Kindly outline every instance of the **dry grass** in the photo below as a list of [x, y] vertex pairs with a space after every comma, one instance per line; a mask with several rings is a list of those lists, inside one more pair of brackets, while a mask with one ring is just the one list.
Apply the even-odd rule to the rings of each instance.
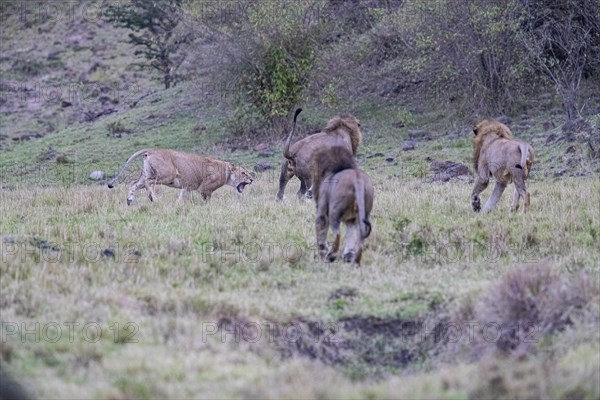
[[[457, 183], [438, 185], [415, 181], [376, 180], [376, 201], [373, 213], [373, 234], [367, 241], [363, 267], [359, 271], [341, 263], [325, 264], [314, 260], [314, 204], [296, 200], [290, 193], [283, 203], [275, 203], [276, 181], [263, 174], [241, 197], [228, 187], [215, 192], [212, 202], [203, 204], [199, 196], [184, 206], [173, 205], [178, 191], [161, 187], [159, 203], [152, 203], [140, 192], [138, 207], [125, 206], [126, 185], [111, 191], [104, 187], [28, 188], [0, 192], [2, 251], [0, 300], [3, 326], [2, 365], [26, 383], [40, 397], [144, 397], [344, 397], [363, 396], [454, 397], [476, 390], [459, 374], [421, 358], [426, 375], [412, 357], [412, 376], [406, 383], [391, 377], [402, 370], [391, 368], [389, 335], [403, 332], [371, 332], [364, 323], [359, 334], [339, 322], [358, 316], [393, 321], [420, 321], [482, 294], [491, 282], [517, 263], [531, 266], [542, 259], [561, 283], [575, 270], [586, 271], [593, 281], [598, 277], [597, 233], [600, 223], [597, 211], [599, 183], [594, 180], [531, 183], [534, 202], [529, 214], [508, 215], [508, 198], [503, 199], [494, 213], [483, 215], [470, 213], [468, 199], [470, 185]], [[300, 350], [285, 359], [269, 334], [268, 323], [287, 329], [296, 318], [332, 324], [347, 345], [317, 348], [344, 352], [327, 366]], [[503, 285], [489, 291], [485, 317], [502, 319], [507, 307], [494, 306], [513, 284], [536, 288], [545, 281], [532, 271], [533, 284], [521, 283], [520, 276], [507, 275]], [[571, 340], [561, 365], [574, 379], [599, 369], [594, 362], [583, 368], [575, 362], [581, 340]], [[261, 328], [262, 337], [252, 341], [229, 329], [222, 321], [245, 321]], [[11, 329], [32, 328], [39, 322], [39, 335], [9, 334]], [[551, 300], [579, 304], [558, 287]], [[586, 332], [599, 321], [579, 325], [568, 332]], [[78, 322], [73, 340], [67, 339], [68, 322]], [[53, 333], [57, 323], [62, 328], [62, 337], [52, 344]], [[361, 379], [375, 375], [384, 380], [376, 384]], [[370, 359], [374, 354], [387, 360], [384, 366]], [[595, 385], [587, 386], [584, 393], [597, 393]], [[103, 337], [96, 339], [94, 329], [101, 328]], [[95, 324], [82, 336], [84, 324]]]

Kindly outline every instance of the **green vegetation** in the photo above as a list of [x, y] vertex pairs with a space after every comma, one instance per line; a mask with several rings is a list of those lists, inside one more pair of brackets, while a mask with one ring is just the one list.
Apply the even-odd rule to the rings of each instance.
[[[373, 172], [377, 189], [373, 234], [367, 241], [363, 266], [359, 271], [341, 263], [325, 264], [315, 261], [313, 204], [289, 199], [283, 203], [274, 202], [277, 181], [265, 174], [241, 197], [227, 187], [215, 192], [212, 202], [204, 205], [198, 195], [187, 205], [173, 207], [178, 191], [162, 187], [157, 204], [140, 196], [138, 207], [125, 206], [126, 185], [110, 191], [105, 187], [64, 186], [23, 188], [2, 193], [2, 316], [4, 324], [3, 363], [41, 397], [182, 396], [198, 394], [229, 397], [295, 395], [341, 397], [350, 395], [383, 397], [398, 390], [410, 397], [488, 394], [497, 389], [493, 382], [500, 373], [507, 396], [518, 396], [522, 387], [549, 398], [575, 389], [592, 398], [599, 394], [594, 375], [599, 369], [597, 359], [576, 356], [598, 350], [598, 298], [597, 241], [593, 237], [600, 227], [597, 210], [599, 186], [596, 180], [532, 182], [533, 206], [529, 214], [508, 215], [509, 199], [505, 197], [496, 212], [488, 215], [472, 215], [468, 201], [470, 184], [426, 184], [414, 179], [390, 180]], [[504, 339], [487, 343], [476, 334], [476, 341], [444, 342], [434, 333], [451, 322], [467, 329], [466, 323], [535, 324], [534, 342], [521, 341], [506, 350]], [[538, 276], [546, 276], [547, 289], [521, 289], [509, 279], [527, 285]], [[62, 329], [62, 338], [52, 344], [43, 328], [56, 321]], [[15, 324], [31, 329], [39, 322], [39, 335], [8, 334]], [[464, 368], [480, 370], [484, 377], [477, 382], [462, 375]], [[66, 323], [76, 321], [75, 338], [69, 342]], [[511, 369], [534, 369], [539, 381]], [[393, 376], [411, 370], [409, 381]], [[514, 316], [519, 304], [529, 307]], [[495, 282], [507, 273], [508, 283]], [[513, 265], [523, 265], [522, 269], [511, 272]], [[303, 372], [287, 377], [297, 367]], [[429, 199], [442, 199], [435, 207]], [[256, 339], [256, 326], [263, 336]], [[100, 327], [102, 337], [93, 336]]]
[[[155, 43], [190, 37], [173, 55], [186, 54], [167, 90], [163, 76], [131, 66], [140, 62], [129, 39], [133, 26], [118, 28], [91, 13], [94, 3], [82, 1], [71, 18], [60, 19], [29, 12], [24, 20], [10, 8], [2, 8], [0, 78], [0, 367], [39, 398], [596, 398], [600, 397], [600, 271], [598, 245], [600, 234], [600, 113], [596, 3], [585, 0], [568, 9], [553, 0], [534, 3], [529, 14], [518, 11], [522, 2], [508, 0], [485, 7], [470, 1], [410, 2], [344, 2], [322, 0], [289, 2], [168, 2], [171, 7], [152, 9], [177, 22], [173, 30], [158, 29]], [[371, 235], [366, 241], [361, 269], [315, 260], [314, 203], [295, 199], [297, 180], [291, 181], [285, 201], [276, 203], [281, 145], [295, 105], [304, 107], [298, 123], [298, 137], [322, 127], [333, 114], [349, 111], [360, 119], [364, 137], [357, 156], [359, 165], [372, 177], [376, 190]], [[491, 214], [473, 214], [469, 200], [471, 178], [436, 181], [432, 163], [449, 160], [471, 166], [471, 126], [476, 118], [502, 113], [516, 136], [533, 144], [536, 160], [529, 181], [532, 203], [529, 213], [509, 214], [510, 189]], [[92, 170], [114, 175], [133, 152], [145, 147], [174, 148], [239, 163], [250, 170], [259, 161], [272, 165], [240, 196], [228, 186], [218, 190], [207, 204], [195, 193], [187, 204], [176, 205], [178, 190], [160, 186], [155, 204], [139, 193], [137, 206], [126, 207], [127, 182], [138, 177], [140, 162], [131, 167], [127, 181], [111, 190], [88, 179]], [[545, 45], [530, 53], [527, 46], [549, 44], [563, 21], [589, 28], [579, 45], [586, 46], [588, 58], [569, 57]], [[580, 66], [575, 115], [568, 114], [552, 73]], [[130, 2], [130, 17], [164, 2]], [[556, 69], [543, 71], [543, 59]], [[401, 150], [410, 139], [415, 150]], [[133, 32], [150, 41], [148, 31]], [[40, 33], [50, 40], [40, 46]]]
[[149, 64], [148, 66], [160, 72], [163, 76], [164, 89], [169, 89], [176, 76], [176, 72], [186, 57], [178, 54], [179, 47], [191, 40], [191, 33], [177, 29], [180, 24], [179, 12], [187, 0], [165, 0], [149, 2], [141, 0], [134, 0], [123, 4], [109, 5], [103, 10], [103, 18], [117, 27], [129, 29], [133, 32], [129, 34], [129, 41], [135, 46], [142, 48], [135, 51], [134, 55], [143, 55]]

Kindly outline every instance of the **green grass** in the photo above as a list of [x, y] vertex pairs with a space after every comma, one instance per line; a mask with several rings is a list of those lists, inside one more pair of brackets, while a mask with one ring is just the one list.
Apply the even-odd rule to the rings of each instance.
[[[436, 140], [418, 140], [416, 151], [402, 152], [400, 148], [410, 128], [390, 128], [391, 124], [362, 117], [365, 138], [358, 155], [360, 165], [372, 176], [377, 193], [372, 214], [373, 231], [367, 241], [361, 270], [340, 263], [326, 264], [315, 259], [314, 204], [294, 198], [299, 182], [291, 181], [283, 203], [276, 202], [280, 142], [271, 143], [275, 155], [266, 158], [277, 168], [261, 174], [241, 197], [228, 187], [218, 190], [206, 205], [197, 194], [185, 206], [175, 205], [179, 191], [161, 186], [156, 204], [140, 191], [137, 206], [126, 207], [127, 183], [110, 190], [86, 179], [91, 171], [99, 169], [115, 174], [130, 154], [143, 147], [178, 148], [239, 163], [249, 169], [260, 159], [250, 139], [247, 150], [233, 150], [221, 140], [227, 136], [227, 115], [211, 104], [198, 113], [186, 102], [194, 93], [190, 88], [175, 88], [148, 96], [133, 109], [88, 123], [75, 124], [38, 140], [21, 143], [3, 152], [0, 231], [2, 238], [1, 291], [2, 317], [5, 339], [1, 345], [2, 364], [41, 397], [155, 398], [160, 397], [332, 397], [357, 398], [414, 397], [461, 398], [494, 395], [499, 373], [507, 395], [529, 396], [523, 387], [533, 386], [537, 397], [558, 397], [571, 393], [594, 398], [600, 391], [593, 377], [600, 367], [593, 359], [579, 364], [582, 355], [598, 348], [598, 321], [583, 319], [563, 333], [551, 333], [535, 350], [550, 357], [533, 356], [526, 360], [498, 355], [475, 360], [447, 349], [436, 352], [430, 338], [409, 335], [406, 327], [414, 323], [420, 333], [447, 320], [469, 304], [478, 303], [495, 281], [516, 265], [546, 264], [561, 277], [587, 272], [597, 283], [600, 185], [593, 177], [554, 179], [552, 160], [562, 154], [568, 144], [545, 145], [543, 136], [527, 130], [522, 135], [534, 144], [538, 160], [528, 185], [533, 198], [530, 213], [509, 214], [511, 187], [491, 214], [474, 214], [469, 207], [470, 182], [431, 183], [429, 167], [431, 159], [460, 161], [470, 165], [469, 128], [452, 129], [453, 136], [434, 122], [428, 129]], [[33, 324], [62, 326], [62, 338], [53, 344], [39, 332], [40, 340], [6, 333], [15, 326], [32, 329]], [[261, 328], [261, 338], [249, 341], [232, 329], [236, 326]], [[67, 157], [68, 165], [38, 158], [50, 148]], [[515, 367], [535, 372], [539, 380], [532, 383], [511, 372]], [[274, 326], [280, 329], [300, 328], [298, 340], [287, 340], [282, 330], [269, 331]], [[102, 337], [83, 337], [85, 323], [102, 330]], [[74, 340], [66, 339], [68, 322], [77, 322]], [[116, 138], [110, 127], [116, 126], [131, 130]], [[322, 109], [306, 115], [308, 123], [323, 113]], [[482, 375], [476, 383], [468, 377], [476, 371]], [[129, 170], [132, 179], [138, 174], [139, 164]], [[315, 331], [315, 326], [330, 327], [333, 331]]]
[[[1, 344], [2, 364], [41, 397], [155, 398], [160, 397], [417, 397], [460, 398], [494, 395], [497, 374], [506, 382], [503, 393], [518, 396], [530, 382], [512, 375], [511, 368], [531, 369], [541, 378], [534, 384], [537, 397], [555, 397], [573, 393], [594, 398], [600, 391], [596, 381], [590, 379], [600, 368], [592, 359], [578, 365], [580, 356], [597, 348], [598, 320], [582, 320], [563, 333], [552, 333], [534, 350], [550, 357], [533, 356], [524, 362], [514, 357], [469, 358], [446, 349], [436, 352], [430, 339], [401, 335], [411, 323], [423, 332], [425, 324], [439, 325], [473, 302], [477, 304], [495, 281], [516, 265], [546, 264], [561, 277], [587, 272], [597, 283], [600, 183], [592, 177], [554, 179], [552, 159], [564, 153], [566, 144], [545, 145], [543, 136], [528, 130], [522, 135], [534, 144], [538, 160], [528, 185], [533, 199], [530, 213], [509, 214], [511, 187], [491, 214], [474, 214], [469, 207], [470, 182], [431, 183], [429, 167], [431, 159], [460, 161], [470, 165], [469, 128], [452, 129], [453, 137], [435, 123], [428, 128], [436, 140], [418, 140], [416, 151], [404, 152], [399, 149], [410, 128], [390, 128], [391, 124], [362, 117], [365, 138], [358, 155], [360, 165], [373, 177], [376, 191], [372, 234], [367, 240], [361, 270], [340, 263], [326, 264], [315, 260], [314, 204], [294, 198], [299, 182], [291, 181], [283, 203], [276, 203], [280, 142], [270, 142], [275, 155], [266, 158], [277, 168], [256, 176], [257, 180], [241, 197], [228, 187], [219, 189], [206, 205], [197, 194], [185, 206], [175, 205], [179, 191], [161, 186], [156, 204], [140, 191], [137, 206], [126, 207], [127, 183], [110, 190], [86, 179], [91, 171], [101, 169], [112, 175], [134, 151], [144, 147], [166, 147], [192, 151], [239, 163], [249, 169], [260, 159], [250, 139], [247, 150], [235, 150], [225, 143], [227, 116], [213, 104], [196, 113], [187, 101], [195, 93], [189, 88], [175, 88], [148, 96], [133, 109], [88, 123], [75, 124], [35, 141], [23, 142], [3, 152], [0, 201], [2, 250], [0, 302], [5, 340]], [[15, 326], [29, 328], [35, 325], [60, 324], [63, 335], [56, 343], [6, 333]], [[232, 329], [236, 326], [261, 326], [261, 339], [248, 342]], [[67, 157], [68, 165], [38, 158], [50, 148]], [[299, 340], [286, 340], [281, 331], [268, 331], [273, 326], [284, 329], [300, 326]], [[103, 331], [99, 339], [81, 336], [84, 325], [94, 323]], [[67, 322], [78, 322], [73, 341], [66, 339]], [[118, 125], [133, 131], [116, 138], [110, 128]], [[475, 371], [483, 374], [478, 384], [467, 377]], [[310, 123], [325, 111], [306, 114]], [[334, 327], [334, 331], [315, 331], [315, 326]], [[132, 179], [138, 174], [139, 164], [129, 170]], [[322, 342], [329, 335], [342, 342]]]
[[[282, 360], [266, 336], [254, 343], [236, 343], [232, 332], [225, 344], [219, 334], [208, 335], [208, 342], [201, 341], [206, 329], [224, 320], [250, 320], [265, 328], [265, 322], [285, 324], [298, 318], [337, 324], [347, 318], [374, 317], [386, 321], [424, 318], [482, 292], [512, 265], [545, 261], [560, 275], [584, 269], [598, 277], [597, 207], [600, 186], [596, 180], [571, 180], [530, 184], [533, 202], [530, 213], [509, 215], [508, 195], [490, 215], [471, 213], [468, 184], [429, 184], [414, 179], [390, 180], [373, 173], [376, 188], [372, 235], [368, 238], [361, 270], [340, 263], [324, 264], [314, 259], [314, 204], [294, 200], [292, 187], [285, 203], [275, 203], [276, 181], [262, 174], [242, 197], [226, 187], [215, 193], [211, 203], [203, 204], [199, 196], [184, 206], [174, 206], [178, 191], [161, 187], [158, 203], [152, 203], [141, 192], [137, 207], [126, 207], [126, 184], [111, 191], [105, 187], [72, 185], [68, 187], [24, 188], [2, 192], [0, 229], [3, 237], [2, 289], [3, 321], [31, 326], [72, 321], [98, 324], [104, 334], [98, 342], [87, 343], [77, 328], [73, 343], [63, 337], [57, 343], [22, 341], [12, 334], [2, 345], [4, 354], [11, 353], [9, 365], [40, 397], [347, 396], [351, 393], [384, 397], [400, 385], [392, 376], [401, 371], [390, 365], [369, 367], [369, 355], [388, 343], [362, 337], [362, 341], [352, 342], [353, 332], [340, 333], [347, 336], [348, 343], [361, 343], [347, 358], [348, 362], [332, 369], [299, 357]], [[402, 386], [407, 396], [465, 397], [473, 386], [453, 373], [460, 382], [457, 387], [445, 385], [445, 371], [418, 373]], [[115, 341], [115, 322], [121, 327], [131, 321], [139, 330], [133, 334], [120, 332]], [[567, 371], [582, 367], [586, 374], [599, 366], [575, 367], [567, 355], [563, 364]], [[422, 252], [407, 250], [414, 236], [422, 239]], [[373, 375], [386, 378], [375, 385], [359, 379]], [[338, 291], [350, 288], [350, 296], [331, 296]], [[323, 374], [338, 386], [314, 378]], [[110, 248], [115, 257], [100, 254]], [[306, 372], [289, 375], [297, 367]], [[126, 343], [130, 334], [138, 343]], [[288, 384], [273, 384], [283, 378]]]

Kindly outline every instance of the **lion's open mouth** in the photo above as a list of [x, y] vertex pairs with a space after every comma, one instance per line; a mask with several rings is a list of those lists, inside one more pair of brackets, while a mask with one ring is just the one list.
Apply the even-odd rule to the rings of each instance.
[[248, 182], [242, 182], [237, 185], [236, 190], [239, 192], [237, 193], [242, 193], [247, 185], [251, 184], [252, 182], [253, 181]]

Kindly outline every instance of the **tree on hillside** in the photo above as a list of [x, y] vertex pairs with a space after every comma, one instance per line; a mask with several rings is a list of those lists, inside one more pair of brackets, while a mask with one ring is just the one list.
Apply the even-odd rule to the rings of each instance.
[[535, 66], [551, 80], [562, 99], [565, 112], [569, 121], [580, 117], [579, 100], [580, 83], [586, 71], [592, 71], [600, 67], [600, 2], [596, 0], [545, 0], [526, 7], [525, 26], [522, 36], [522, 40]]
[[126, 4], [109, 5], [104, 13], [104, 19], [115, 26], [129, 29], [134, 32], [129, 34], [129, 41], [137, 48], [134, 55], [143, 55], [148, 62], [150, 67], [161, 72], [166, 90], [170, 87], [174, 80], [177, 71], [185, 59], [184, 55], [176, 56], [181, 44], [188, 43], [192, 38], [191, 33], [181, 29], [180, 23], [181, 7], [190, 0], [129, 0]]

